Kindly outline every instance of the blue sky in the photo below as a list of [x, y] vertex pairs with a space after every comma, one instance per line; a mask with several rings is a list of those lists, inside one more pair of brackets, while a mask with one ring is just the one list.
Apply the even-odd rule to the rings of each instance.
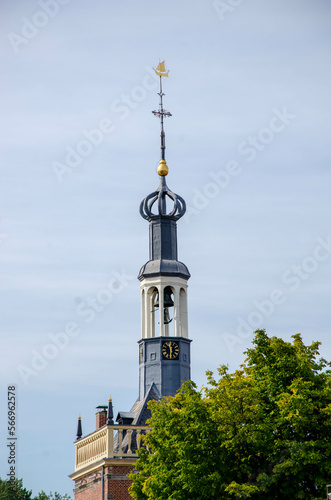
[[[74, 442], [78, 412], [82, 414], [84, 435], [95, 429], [95, 407], [113, 397], [115, 412], [130, 409], [138, 394], [138, 345], [140, 334], [140, 294], [137, 273], [148, 258], [148, 224], [138, 215], [139, 202], [159, 185], [155, 168], [159, 159], [159, 124], [150, 112], [158, 106], [157, 86], [151, 68], [164, 58], [171, 75], [164, 83], [165, 106], [173, 115], [166, 123], [168, 186], [187, 200], [188, 212], [178, 223], [179, 257], [188, 267], [192, 276], [189, 282], [189, 334], [192, 342], [192, 377], [200, 387], [205, 381], [205, 371], [226, 362], [234, 370], [244, 359], [243, 351], [250, 346], [255, 328], [265, 328], [269, 334], [287, 338], [300, 331], [306, 344], [320, 339], [322, 356], [331, 359], [330, 335], [331, 249], [330, 208], [330, 108], [331, 68], [330, 1], [296, 0], [152, 1], [132, 2], [59, 0], [2, 2], [2, 95], [0, 247], [1, 261], [1, 381], [0, 438], [6, 439], [6, 393], [8, 384], [17, 383], [18, 472], [29, 489], [72, 493], [72, 485], [67, 476], [74, 470]], [[102, 307], [86, 316], [80, 312], [98, 298], [105, 301]], [[7, 451], [1, 453], [0, 477], [7, 475]]]

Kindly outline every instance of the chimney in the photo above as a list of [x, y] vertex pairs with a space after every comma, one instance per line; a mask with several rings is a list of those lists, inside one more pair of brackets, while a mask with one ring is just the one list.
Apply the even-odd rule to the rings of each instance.
[[106, 425], [107, 419], [107, 406], [105, 406], [101, 405], [101, 406], [96, 407], [97, 411], [96, 416], [96, 430], [97, 430]]

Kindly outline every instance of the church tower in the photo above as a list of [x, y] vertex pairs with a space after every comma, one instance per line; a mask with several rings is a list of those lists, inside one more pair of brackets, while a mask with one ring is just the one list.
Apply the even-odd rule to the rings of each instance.
[[149, 259], [141, 268], [138, 277], [141, 284], [141, 338], [139, 342], [139, 396], [129, 411], [118, 411], [115, 423], [111, 397], [106, 405], [97, 405], [96, 422], [96, 430], [83, 437], [81, 417], [79, 415], [75, 445], [75, 471], [69, 476], [75, 483], [74, 494], [76, 500], [131, 500], [128, 490], [132, 481], [127, 475], [133, 471], [144, 436], [149, 432], [146, 422], [150, 416], [148, 402], [153, 399], [158, 399], [175, 394], [183, 382], [190, 379], [190, 341], [188, 337], [187, 284], [190, 274], [186, 266], [178, 260], [177, 237], [177, 222], [185, 213], [186, 207], [184, 199], [167, 188], [166, 177], [169, 171], [165, 158], [165, 143], [164, 118], [172, 115], [163, 108], [162, 77], [168, 76], [162, 61], [155, 70], [160, 79], [160, 105], [158, 110], [153, 112], [161, 121], [161, 158], [157, 170], [160, 182], [159, 187], [142, 201], [140, 207], [140, 215], [149, 222]]
[[154, 115], [160, 118], [161, 126], [161, 158], [157, 171], [159, 175], [160, 183], [159, 187], [142, 201], [140, 207], [140, 215], [149, 222], [149, 260], [140, 270], [138, 277], [141, 283], [141, 339], [139, 343], [139, 400], [144, 399], [153, 382], [161, 396], [175, 395], [182, 382], [190, 379], [190, 341], [188, 337], [187, 285], [190, 274], [186, 265], [178, 260], [177, 235], [177, 221], [185, 214], [186, 204], [182, 197], [172, 192], [167, 186], [166, 177], [169, 171], [165, 158], [165, 142], [164, 119], [172, 114], [163, 108], [162, 76], [168, 76], [161, 64], [156, 71], [160, 78], [160, 103], [158, 111], [153, 111]]

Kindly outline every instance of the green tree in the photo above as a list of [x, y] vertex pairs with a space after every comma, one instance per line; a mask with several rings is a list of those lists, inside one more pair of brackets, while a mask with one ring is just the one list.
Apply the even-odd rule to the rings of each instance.
[[247, 360], [231, 375], [226, 366], [219, 367], [219, 379], [215, 380], [212, 372], [207, 372], [208, 385], [199, 392], [193, 383], [184, 384], [177, 396], [150, 403], [151, 415], [150, 423], [151, 431], [144, 441], [151, 453], [146, 448], [140, 451], [136, 467], [138, 472], [131, 475], [133, 483], [129, 493], [138, 500], [180, 500], [257, 499], [262, 500], [325, 499], [325, 485], [331, 482], [331, 380], [330, 363], [319, 356], [317, 341], [306, 347], [299, 334], [292, 336], [293, 342], [288, 342], [276, 337], [269, 338], [265, 331], [259, 329], [255, 336], [252, 347], [245, 352]]
[[49, 492], [51, 493], [47, 494], [42, 490], [33, 500], [71, 500], [71, 498], [68, 494], [62, 495], [56, 492], [55, 493]]
[[27, 489], [23, 488], [23, 484], [22, 479], [18, 480], [19, 479], [9, 480], [4, 480], [0, 479], [0, 500], [32, 500], [32, 491], [28, 491]]
[[53, 494], [51, 491], [48, 495], [42, 490], [37, 496], [33, 497], [32, 492], [23, 487], [23, 483], [22, 479], [16, 479], [12, 481], [8, 480], [2, 480], [0, 477], [0, 500], [71, 500], [71, 497], [66, 494], [62, 495], [56, 492]]

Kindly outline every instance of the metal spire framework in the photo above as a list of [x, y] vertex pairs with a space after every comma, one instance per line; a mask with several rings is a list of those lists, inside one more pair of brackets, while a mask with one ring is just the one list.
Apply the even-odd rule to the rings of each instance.
[[171, 117], [172, 115], [171, 113], [163, 108], [163, 96], [165, 95], [162, 90], [162, 77], [168, 77], [169, 71], [165, 71], [165, 61], [160, 62], [156, 69], [153, 69], [160, 78], [160, 90], [158, 94], [160, 97], [159, 110], [155, 110], [151, 112], [157, 117], [160, 118], [161, 128], [161, 161], [165, 161], [165, 142], [164, 121], [164, 117]]
[[[171, 217], [175, 220], [177, 220], [183, 216], [186, 210], [186, 203], [182, 197], [172, 192], [167, 186], [165, 178], [169, 171], [165, 158], [165, 141], [164, 118], [172, 116], [171, 113], [163, 108], [163, 98], [164, 94], [162, 88], [162, 77], [168, 77], [169, 71], [165, 71], [165, 63], [163, 60], [154, 70], [160, 78], [160, 90], [158, 94], [160, 97], [159, 109], [151, 112], [157, 117], [160, 118], [161, 130], [160, 136], [161, 138], [161, 159], [158, 166], [157, 171], [160, 177], [160, 184], [157, 190], [156, 190], [145, 198], [141, 203], [140, 208], [140, 213], [143, 218], [150, 221], [157, 216], [164, 216]], [[168, 197], [173, 203], [173, 207], [168, 213], [166, 201]], [[152, 208], [157, 201], [157, 213], [153, 213]]]

